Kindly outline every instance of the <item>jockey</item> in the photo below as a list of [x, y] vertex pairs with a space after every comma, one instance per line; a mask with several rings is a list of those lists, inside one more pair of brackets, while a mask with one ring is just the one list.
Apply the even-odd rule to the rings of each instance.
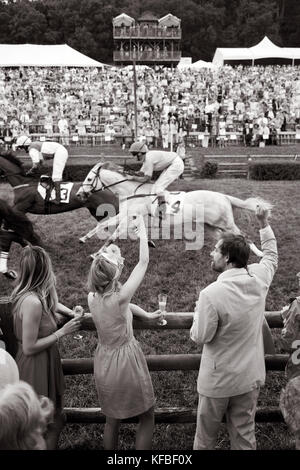
[[53, 165], [52, 178], [55, 188], [56, 197], [54, 201], [55, 205], [60, 203], [60, 184], [67, 159], [68, 159], [68, 152], [66, 148], [59, 143], [50, 141], [40, 142], [32, 142], [29, 136], [21, 136], [17, 138], [15, 148], [23, 148], [28, 153], [32, 160], [33, 164], [32, 168], [25, 175], [30, 176], [36, 174], [41, 167], [44, 159], [53, 158]]
[[164, 194], [164, 190], [184, 172], [184, 164], [182, 159], [176, 152], [160, 151], [152, 150], [154, 151], [149, 151], [146, 145], [141, 142], [134, 142], [129, 149], [133, 156], [137, 156], [138, 161], [142, 161], [143, 163], [139, 173], [128, 176], [128, 179], [139, 181], [143, 183], [150, 181], [154, 171], [162, 171], [162, 172], [157, 180], [154, 184], [153, 188], [158, 196], [158, 204], [159, 206], [166, 203]]

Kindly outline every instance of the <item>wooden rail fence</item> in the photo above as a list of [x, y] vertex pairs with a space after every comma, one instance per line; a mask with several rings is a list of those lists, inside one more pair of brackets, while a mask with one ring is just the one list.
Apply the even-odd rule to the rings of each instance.
[[[201, 358], [201, 354], [171, 354], [169, 355], [150, 355], [146, 356], [147, 363], [150, 371], [154, 371], [199, 370]], [[134, 318], [133, 329], [171, 330], [184, 329], [188, 329], [192, 326], [193, 312], [166, 313], [167, 325], [163, 326], [159, 326], [155, 321], [147, 321]], [[196, 423], [197, 409], [193, 409], [184, 407], [167, 407], [155, 409], [155, 423]], [[101, 412], [101, 408], [74, 408], [66, 407], [64, 410], [66, 414], [67, 423], [105, 423], [105, 417]], [[65, 375], [93, 374], [93, 358], [77, 358], [75, 359], [62, 359], [63, 370]], [[283, 417], [278, 407], [262, 407], [257, 409], [256, 416], [256, 422], [260, 423], [265, 422], [271, 423], [276, 422], [283, 422]], [[267, 371], [284, 371], [289, 356], [285, 354], [277, 354], [275, 355], [265, 355], [265, 362]], [[12, 326], [11, 322], [7, 320], [10, 316], [10, 304], [0, 300], [0, 326], [4, 331], [4, 337]], [[283, 324], [280, 312], [265, 312], [266, 319], [270, 328], [282, 328]], [[95, 326], [91, 317], [82, 321], [81, 329], [87, 331], [95, 330]], [[136, 418], [132, 418], [123, 421], [129, 423], [136, 422]], [[60, 323], [64, 323], [66, 318], [58, 315]]]

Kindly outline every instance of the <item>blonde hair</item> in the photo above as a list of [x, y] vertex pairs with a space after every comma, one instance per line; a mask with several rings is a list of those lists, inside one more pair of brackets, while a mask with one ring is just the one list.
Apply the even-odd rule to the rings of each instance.
[[44, 249], [40, 247], [31, 245], [26, 247], [22, 250], [20, 262], [20, 272], [18, 277], [17, 284], [11, 295], [11, 300], [15, 307], [25, 294], [29, 292], [35, 293], [39, 298], [46, 313], [54, 315], [57, 308], [58, 300], [56, 290], [56, 280], [53, 271], [50, 257]]
[[42, 450], [47, 449], [43, 435], [47, 429], [47, 425], [53, 420], [53, 413], [54, 407], [51, 401], [45, 397], [38, 397], [31, 386], [27, 382], [19, 381], [18, 383], [6, 385], [0, 392], [0, 450]]
[[100, 255], [95, 258], [92, 264], [90, 269], [87, 283], [89, 291], [98, 293], [103, 296], [107, 295], [113, 292], [118, 286], [115, 282], [116, 277], [119, 271], [117, 266], [111, 263]]

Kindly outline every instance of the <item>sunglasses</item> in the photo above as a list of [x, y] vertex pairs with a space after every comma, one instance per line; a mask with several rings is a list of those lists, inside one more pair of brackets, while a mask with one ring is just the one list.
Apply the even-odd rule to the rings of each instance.
[[126, 260], [122, 257], [117, 261], [111, 259], [108, 253], [101, 251], [103, 252], [98, 253], [96, 256], [102, 257], [110, 264], [119, 268], [119, 269], [124, 266], [124, 260]]

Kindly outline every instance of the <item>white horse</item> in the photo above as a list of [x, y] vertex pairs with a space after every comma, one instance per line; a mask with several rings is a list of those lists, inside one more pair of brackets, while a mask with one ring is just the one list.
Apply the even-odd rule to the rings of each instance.
[[[92, 230], [79, 240], [83, 243], [96, 234], [111, 226], [115, 227], [123, 221], [128, 218], [128, 214], [139, 214], [157, 216], [157, 196], [153, 191], [153, 184], [147, 183], [142, 184], [138, 182], [126, 179], [126, 175], [120, 174], [120, 168], [110, 163], [104, 163], [102, 162], [95, 165], [89, 173], [76, 194], [82, 200], [84, 200], [94, 193], [101, 190], [109, 189], [119, 196], [119, 214], [103, 222], [101, 222]], [[242, 200], [235, 197], [216, 192], [204, 190], [196, 190], [189, 192], [166, 192], [166, 198], [169, 203], [169, 214], [173, 215], [170, 220], [172, 225], [176, 224], [175, 216], [181, 210], [183, 213], [185, 209], [198, 206], [203, 208], [203, 222], [212, 228], [217, 236], [225, 231], [230, 231], [236, 234], [241, 234], [241, 230], [237, 226], [234, 221], [233, 212], [233, 207], [235, 207], [255, 212], [258, 206], [271, 210], [272, 205], [260, 198], [250, 198]], [[252, 243], [250, 243], [251, 250], [258, 256], [262, 256], [261, 251]], [[191, 214], [190, 210], [185, 212]]]

